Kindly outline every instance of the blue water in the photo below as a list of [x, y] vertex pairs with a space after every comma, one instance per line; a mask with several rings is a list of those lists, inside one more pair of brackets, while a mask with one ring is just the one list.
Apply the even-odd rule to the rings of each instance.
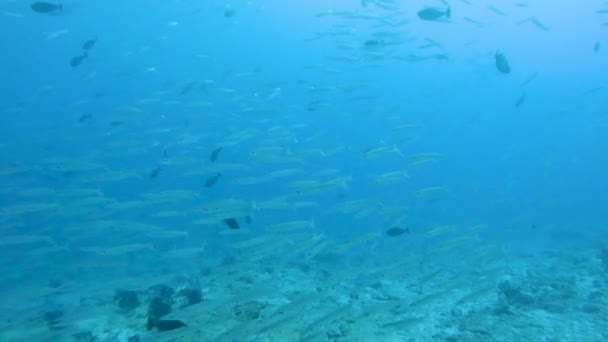
[[[2, 72], [0, 99], [0, 308], [1, 341], [157, 341], [180, 337], [187, 341], [448, 341], [606, 341], [608, 246], [608, 104], [608, 2], [556, 3], [545, 1], [412, 1], [390, 0], [338, 1], [70, 1], [48, 14], [32, 11], [30, 2], [5, 0], [0, 3], [0, 61]], [[157, 317], [149, 310], [157, 283], [172, 287], [171, 313]], [[146, 319], [181, 319], [188, 327], [167, 331], [146, 328]], [[452, 17], [425, 22], [416, 13], [427, 6], [443, 12], [449, 5]], [[120, 307], [116, 289], [132, 290], [140, 300], [134, 308]], [[180, 289], [202, 292], [203, 302], [178, 306]], [[503, 53], [512, 69], [507, 75], [496, 68], [496, 52]], [[255, 303], [258, 316], [243, 315], [242, 303]], [[240, 229], [232, 229], [222, 220], [236, 218]], [[391, 172], [402, 172], [391, 181], [377, 180]], [[72, 58], [87, 53], [80, 65], [69, 65]], [[395, 227], [407, 231], [396, 237], [386, 232]], [[279, 233], [271, 227], [283, 223], [293, 224]], [[206, 187], [205, 182], [219, 173], [218, 182]], [[86, 52], [82, 45], [91, 39], [96, 43]], [[58, 319], [50, 319], [48, 312], [60, 312]], [[264, 180], [278, 170], [286, 174]]]

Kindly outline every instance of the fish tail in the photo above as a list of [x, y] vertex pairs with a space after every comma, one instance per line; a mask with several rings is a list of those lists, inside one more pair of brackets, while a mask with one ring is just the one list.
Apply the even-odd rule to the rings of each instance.
[[445, 14], [446, 12], [446, 16], [449, 20], [451, 17], [451, 8], [449, 7], [447, 8]]

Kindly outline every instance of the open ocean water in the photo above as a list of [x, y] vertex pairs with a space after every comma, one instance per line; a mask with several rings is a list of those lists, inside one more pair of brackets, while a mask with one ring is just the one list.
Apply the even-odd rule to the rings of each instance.
[[600, 342], [608, 338], [608, 1], [490, 0], [220, 0], [36, 1], [0, 0], [0, 341], [146, 342], [151, 341], [548, 341]]

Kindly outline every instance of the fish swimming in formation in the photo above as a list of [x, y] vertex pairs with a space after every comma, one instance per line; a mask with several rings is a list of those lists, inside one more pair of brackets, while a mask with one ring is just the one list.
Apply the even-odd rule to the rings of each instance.
[[62, 10], [62, 5], [50, 3], [49, 2], [39, 1], [40, 2], [35, 2], [30, 5], [31, 9], [36, 12], [39, 13], [45, 13], [45, 14], [57, 12]]
[[226, 225], [231, 229], [240, 229], [240, 226], [236, 220], [237, 219], [232, 218], [228, 218], [223, 220]]
[[153, 330], [151, 329], [156, 328], [160, 331], [168, 331], [177, 329], [182, 327], [186, 327], [186, 324], [181, 321], [177, 320], [167, 320], [155, 319], [151, 317], [148, 317], [147, 328], [148, 331]]
[[83, 50], [87, 50], [87, 51], [92, 49], [95, 45], [97, 41], [97, 38], [92, 39], [88, 40], [87, 41], [83, 43], [82, 48]]
[[512, 71], [511, 70], [509, 63], [504, 54], [499, 51], [495, 53], [495, 63], [497, 70], [504, 74], [508, 74]]
[[419, 11], [417, 14], [420, 19], [428, 21], [434, 21], [439, 19], [445, 16], [447, 19], [451, 18], [451, 8], [449, 7], [445, 10], [441, 10], [436, 8], [428, 7]]
[[398, 227], [395, 227], [388, 229], [386, 232], [387, 235], [393, 237], [399, 236], [408, 233], [406, 234], [410, 234], [410, 230], [409, 227], [403, 228]]
[[213, 186], [222, 178], [222, 174], [220, 173], [208, 178], [206, 181], [204, 186], [208, 188], [212, 187]]
[[215, 162], [218, 158], [219, 154], [222, 150], [224, 148], [220, 147], [217, 147], [219, 148], [214, 149], [211, 154], [209, 159], [211, 162]]
[[80, 65], [88, 56], [89, 55], [85, 52], [84, 54], [73, 57], [70, 61], [70, 66], [72, 67], [76, 67]]

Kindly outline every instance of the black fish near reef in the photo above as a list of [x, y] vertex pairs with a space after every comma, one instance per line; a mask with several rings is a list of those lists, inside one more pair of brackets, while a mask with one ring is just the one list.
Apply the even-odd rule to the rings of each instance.
[[206, 181], [204, 186], [208, 188], [212, 187], [213, 186], [222, 178], [222, 174], [220, 173], [208, 178]]
[[88, 56], [87, 52], [86, 54], [85, 52], [84, 54], [73, 57], [70, 61], [70, 66], [72, 67], [76, 67], [80, 65]]
[[393, 237], [402, 235], [407, 233], [408, 235], [410, 232], [409, 226], [404, 229], [405, 228], [394, 227], [389, 229], [386, 232], [387, 235]]
[[445, 16], [447, 19], [451, 18], [451, 8], [448, 7], [445, 11], [435, 8], [427, 8], [420, 10], [417, 14], [420, 19], [428, 21], [434, 21], [439, 19]]
[[497, 69], [497, 70], [504, 74], [509, 74], [511, 71], [511, 69], [508, 61], [504, 54], [498, 51], [495, 55], [495, 65]]
[[62, 5], [55, 4], [41, 1], [42, 2], [35, 2], [30, 5], [31, 9], [36, 12], [39, 13], [43, 13], [45, 14], [57, 12], [62, 10]]
[[223, 220], [226, 225], [231, 229], [240, 229], [240, 226], [236, 220], [237, 219], [232, 218], [228, 218]]
[[148, 331], [154, 329], [152, 328], [156, 328], [160, 331], [167, 331], [174, 330], [179, 328], [186, 327], [186, 324], [181, 321], [177, 320], [164, 320], [156, 319], [149, 317], [148, 316], [147, 329]]

